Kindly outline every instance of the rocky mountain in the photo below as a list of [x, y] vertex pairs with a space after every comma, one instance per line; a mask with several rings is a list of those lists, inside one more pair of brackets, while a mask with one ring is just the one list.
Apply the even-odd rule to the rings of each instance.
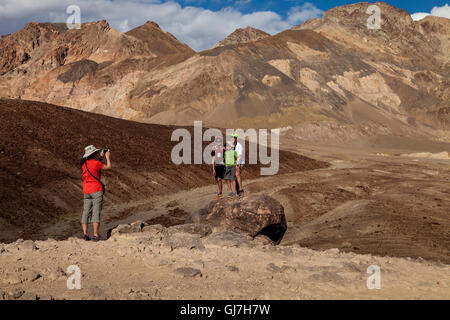
[[236, 30], [223, 40], [219, 42], [218, 46], [234, 45], [235, 44], [245, 43], [257, 41], [271, 36], [271, 35], [261, 30], [250, 27], [240, 29], [242, 28]]
[[448, 129], [450, 122], [450, 75], [449, 53], [450, 19], [430, 17], [414, 22], [409, 13], [378, 1], [381, 12], [381, 29], [374, 30], [367, 28], [367, 2], [334, 8], [324, 13], [322, 19], [313, 19], [271, 37], [251, 28], [238, 30], [213, 49], [196, 53], [169, 34], [164, 32], [154, 23], [149, 23], [123, 34], [111, 28], [106, 21], [83, 24], [80, 30], [67, 30], [61, 25], [32, 23], [16, 33], [2, 37], [0, 47], [2, 51], [0, 85], [0, 96], [42, 101], [121, 118], [161, 124], [192, 124], [193, 120], [201, 119], [213, 126], [272, 127], [296, 126], [310, 122], [331, 122], [354, 126], [359, 130], [382, 134], [406, 135], [423, 134], [430, 135], [430, 129]]

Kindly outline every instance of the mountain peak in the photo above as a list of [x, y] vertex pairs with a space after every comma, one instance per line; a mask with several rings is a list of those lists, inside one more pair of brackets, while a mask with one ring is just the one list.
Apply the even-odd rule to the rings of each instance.
[[361, 2], [348, 5], [339, 6], [331, 9], [323, 13], [322, 18], [316, 18], [306, 21], [300, 25], [293, 28], [294, 29], [313, 29], [313, 30], [328, 26], [337, 26], [356, 31], [367, 31], [367, 24], [369, 17], [373, 14], [373, 10], [368, 13], [369, 6], [376, 6], [380, 9], [381, 17], [381, 30], [389, 34], [398, 34], [403, 32], [407, 29], [413, 27], [413, 21], [410, 14], [406, 11], [392, 6], [383, 2], [370, 3], [366, 2]]
[[236, 29], [236, 30], [223, 40], [219, 42], [218, 46], [223, 46], [236, 44], [252, 42], [260, 40], [271, 36], [271, 35], [261, 30], [248, 26], [249, 27]]
[[147, 21], [145, 24], [135, 28], [127, 32], [126, 31], [126, 35], [134, 37], [142, 41], [147, 44], [150, 51], [159, 56], [160, 55], [180, 53], [192, 53], [194, 52], [190, 47], [178, 40], [178, 39], [168, 32], [163, 31], [157, 23], [152, 21]]
[[148, 21], [143, 25], [148, 26], [161, 30], [160, 25], [153, 21]]

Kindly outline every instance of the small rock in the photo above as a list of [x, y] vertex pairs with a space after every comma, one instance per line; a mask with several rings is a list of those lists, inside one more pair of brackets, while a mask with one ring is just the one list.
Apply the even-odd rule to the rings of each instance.
[[178, 206], [180, 204], [175, 200], [173, 200], [166, 204], [166, 208], [170, 208]]
[[240, 233], [232, 231], [219, 231], [221, 232], [216, 232], [205, 238], [204, 237], [203, 244], [207, 247], [241, 247], [246, 246], [248, 247], [252, 245], [246, 236]]
[[335, 272], [331, 272], [325, 271], [320, 274], [314, 274], [309, 277], [308, 280], [314, 281], [327, 282], [331, 282], [337, 284], [341, 284], [345, 283], [345, 280], [340, 275]]
[[178, 275], [185, 277], [197, 277], [197, 276], [201, 277], [202, 275], [201, 271], [200, 270], [188, 267], [182, 267], [174, 270], [174, 274], [175, 273]]
[[194, 249], [204, 249], [204, 245], [202, 243], [200, 239], [200, 237], [201, 236], [182, 233], [180, 234], [173, 234], [166, 238], [166, 244], [171, 247], [172, 250], [181, 248]]
[[123, 224], [116, 227], [108, 230], [107, 233], [107, 237], [108, 239], [113, 236], [116, 235], [125, 234], [140, 233], [147, 224], [141, 221], [137, 221], [130, 224]]
[[343, 266], [346, 271], [358, 273], [362, 273], [363, 271], [363, 269], [355, 263], [353, 262], [345, 262], [344, 261]]
[[41, 278], [41, 274], [33, 270], [26, 270], [22, 272], [20, 276], [22, 282], [33, 282], [40, 278]]
[[232, 272], [238, 272], [240, 271], [238, 267], [231, 265], [226, 267], [228, 268], [227, 269]]
[[67, 276], [64, 270], [60, 267], [56, 267], [52, 268], [48, 268], [44, 274], [44, 278], [48, 278], [50, 281], [54, 281]]
[[169, 234], [178, 233], [186, 233], [191, 234], [198, 235], [201, 237], [205, 237], [212, 233], [212, 230], [210, 226], [206, 224], [200, 224], [192, 223], [190, 224], [178, 225], [170, 227], [168, 229]]
[[270, 263], [267, 265], [267, 269], [272, 272], [276, 272], [277, 273], [282, 272], [282, 269], [274, 264], [275, 263]]
[[7, 296], [8, 299], [18, 299], [24, 295], [25, 291], [21, 289], [14, 289], [14, 290], [8, 293]]
[[91, 286], [88, 290], [90, 296], [97, 297], [101, 296], [102, 295], [104, 291], [100, 287], [96, 286], [92, 287]]
[[150, 234], [154, 236], [166, 236], [168, 233], [167, 229], [163, 226], [159, 224], [155, 224], [157, 225], [152, 225], [144, 226], [142, 230], [143, 233]]
[[350, 249], [354, 246], [349, 242], [344, 242], [341, 244], [341, 248], [346, 249]]
[[34, 241], [30, 240], [26, 240], [26, 241], [21, 242], [18, 247], [19, 249], [20, 250], [29, 252], [37, 250], [37, 247]]
[[274, 243], [268, 236], [264, 235], [258, 235], [254, 238], [254, 242], [257, 244], [262, 245], [274, 245]]
[[324, 252], [332, 255], [336, 255], [340, 254], [340, 252], [338, 248], [333, 248], [329, 249], [324, 251]]
[[131, 230], [134, 233], [142, 232], [142, 229], [148, 225], [144, 222], [140, 221], [137, 221], [130, 224]]

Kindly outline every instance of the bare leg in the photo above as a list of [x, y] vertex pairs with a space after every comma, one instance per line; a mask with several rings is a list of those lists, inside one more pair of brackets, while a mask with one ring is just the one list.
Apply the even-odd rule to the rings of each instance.
[[218, 194], [222, 194], [222, 190], [223, 186], [222, 179], [219, 178], [217, 182], [218, 186]]
[[94, 232], [94, 236], [98, 236], [99, 234], [99, 227], [100, 223], [94, 222], [93, 224]]
[[239, 188], [239, 191], [243, 190], [242, 182], [241, 173], [240, 167], [236, 166], [236, 176], [240, 190]]
[[85, 235], [89, 234], [87, 232], [88, 224], [82, 223], [82, 227], [84, 235]]
[[233, 189], [231, 185], [232, 185], [232, 184], [230, 180], [226, 180], [229, 192], [234, 192], [232, 191]]

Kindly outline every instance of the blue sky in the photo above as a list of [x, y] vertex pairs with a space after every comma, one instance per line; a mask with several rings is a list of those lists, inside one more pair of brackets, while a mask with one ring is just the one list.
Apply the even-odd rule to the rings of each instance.
[[[324, 0], [300, 1], [296, 0], [271, 0], [267, 1], [261, 0], [203, 0], [183, 0], [179, 2], [185, 5], [207, 8], [216, 11], [228, 6], [238, 8], [241, 12], [248, 13], [256, 11], [264, 11], [268, 10], [277, 12], [282, 15], [285, 16], [292, 6], [300, 5], [306, 2], [310, 2], [320, 9], [324, 11], [338, 6], [350, 4], [357, 2], [365, 2], [363, 1], [338, 1], [334, 0], [330, 1]], [[413, 1], [401, 0], [387, 0], [386, 2], [391, 5], [407, 11], [411, 13], [420, 12], [430, 12], [433, 7], [445, 5], [446, 1], [432, 0]], [[366, 1], [372, 3], [375, 1]]]
[[[19, 0], [0, 0], [0, 34], [12, 33], [24, 27], [26, 23], [33, 21], [40, 22], [66, 22], [69, 16], [66, 9], [72, 5], [79, 6], [81, 13], [81, 23], [106, 19], [112, 27], [119, 31], [124, 32], [141, 25], [150, 20], [158, 23], [163, 30], [170, 32], [176, 37], [198, 51], [211, 48], [236, 29], [250, 26], [261, 29], [271, 34], [275, 34], [290, 28], [312, 18], [321, 16], [324, 11], [337, 6], [354, 3], [350, 1], [339, 1], [311, 0], [307, 1], [289, 0], [270, 0], [266, 1], [258, 0]], [[429, 14], [450, 18], [450, 8], [447, 4], [448, 0], [409, 1], [403, 0], [386, 1], [391, 5], [406, 10], [412, 14], [413, 19], [418, 20]]]

